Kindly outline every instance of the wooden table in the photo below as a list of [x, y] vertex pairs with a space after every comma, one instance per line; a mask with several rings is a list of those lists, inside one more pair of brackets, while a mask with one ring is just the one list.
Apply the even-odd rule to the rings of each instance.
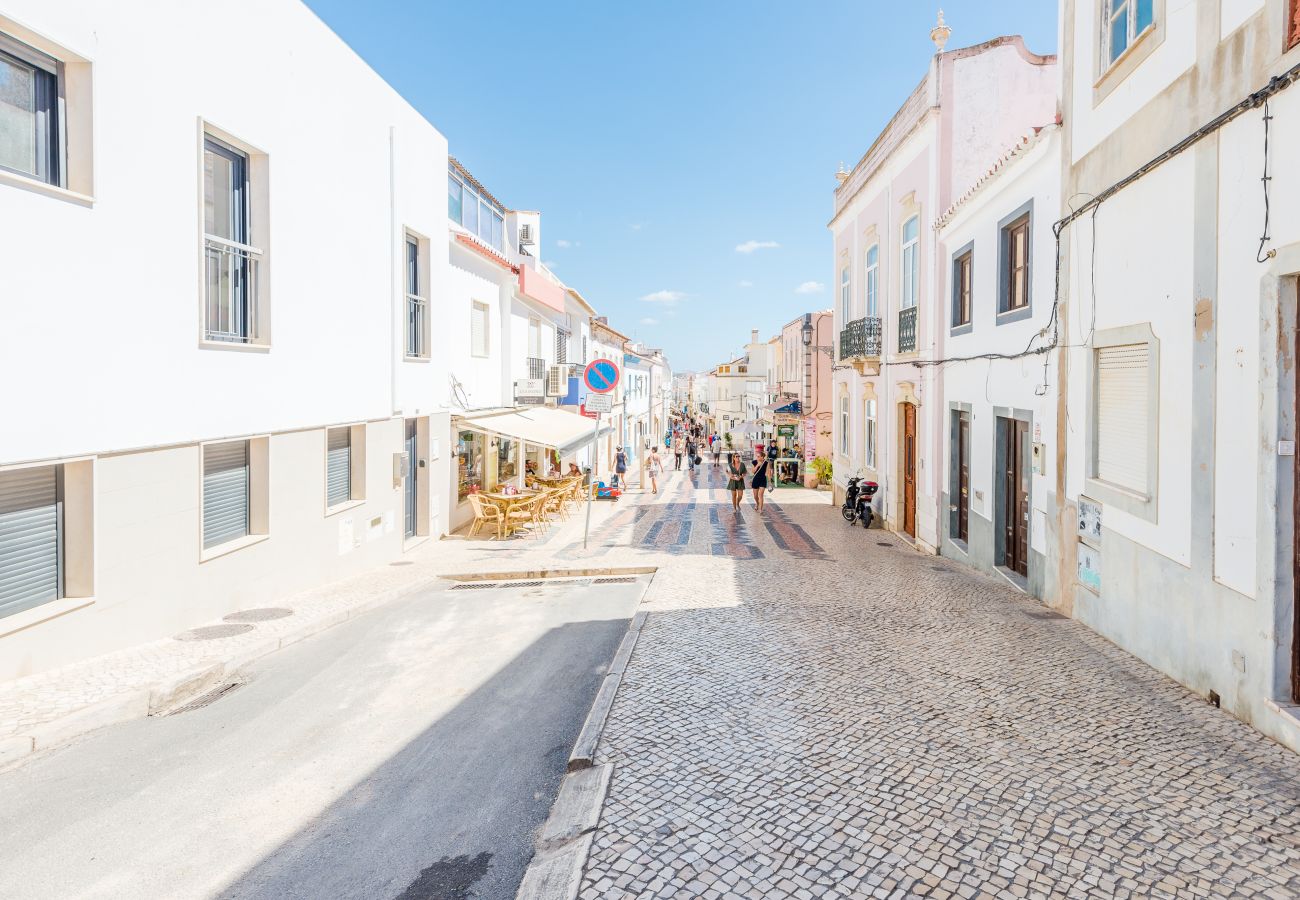
[[523, 490], [513, 494], [508, 494], [496, 492], [480, 492], [481, 498], [496, 505], [500, 510], [505, 521], [504, 526], [505, 535], [509, 536], [514, 530], [518, 530], [517, 526], [511, 524], [509, 515], [512, 508], [523, 503], [535, 500], [542, 492], [529, 490]]

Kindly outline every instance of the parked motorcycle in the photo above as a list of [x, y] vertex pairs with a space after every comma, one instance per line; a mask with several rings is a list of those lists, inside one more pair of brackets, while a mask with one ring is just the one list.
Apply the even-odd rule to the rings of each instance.
[[864, 481], [860, 475], [849, 479], [844, 500], [841, 510], [844, 520], [851, 525], [861, 520], [864, 528], [869, 528], [874, 518], [874, 513], [871, 504], [872, 499], [879, 489], [877, 482]]

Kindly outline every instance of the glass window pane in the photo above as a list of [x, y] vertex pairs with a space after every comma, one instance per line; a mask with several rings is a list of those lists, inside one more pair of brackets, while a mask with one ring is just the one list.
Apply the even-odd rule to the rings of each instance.
[[479, 236], [486, 242], [491, 243], [491, 223], [493, 212], [487, 201], [480, 198], [479, 223]]
[[206, 233], [232, 242], [247, 243], [248, 239], [245, 219], [244, 200], [244, 160], [234, 152], [213, 142], [205, 142], [204, 155], [204, 209]]
[[867, 266], [873, 266], [877, 265], [878, 259], [878, 246], [872, 246], [867, 253]]
[[463, 213], [462, 224], [470, 233], [478, 234], [478, 199], [476, 194], [466, 188], [464, 192]]
[[458, 224], [461, 224], [462, 214], [462, 186], [450, 173], [448, 176], [448, 215], [450, 219]]
[[503, 249], [503, 217], [493, 211], [492, 216], [492, 223], [491, 244], [499, 250]]
[[0, 166], [33, 175], [37, 174], [36, 127], [36, 72], [33, 68], [8, 57], [0, 55]]
[[1128, 20], [1129, 14], [1126, 6], [1111, 20], [1110, 33], [1110, 60], [1114, 61], [1128, 48]]
[[903, 237], [905, 242], [914, 240], [918, 237], [919, 229], [919, 217], [914, 217], [905, 224]]
[[407, 281], [407, 293], [419, 296], [418, 245], [415, 241], [408, 239], [406, 245]]
[[1134, 31], [1135, 34], [1140, 34], [1153, 23], [1154, 17], [1154, 0], [1136, 0], [1136, 8], [1135, 13], [1136, 19]]

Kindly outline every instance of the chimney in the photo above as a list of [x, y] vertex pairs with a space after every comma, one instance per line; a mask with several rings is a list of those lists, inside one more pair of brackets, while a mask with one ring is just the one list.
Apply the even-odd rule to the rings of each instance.
[[942, 53], [951, 34], [951, 28], [946, 25], [943, 10], [939, 8], [938, 13], [937, 23], [930, 33], [931, 40], [935, 43], [938, 52]]
[[759, 336], [759, 329], [751, 329], [751, 343], [758, 344]]

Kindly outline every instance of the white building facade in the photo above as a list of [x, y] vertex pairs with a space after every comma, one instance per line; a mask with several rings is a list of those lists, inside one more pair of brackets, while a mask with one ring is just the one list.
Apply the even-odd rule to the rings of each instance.
[[[0, 226], [7, 259], [0, 269], [0, 369], [8, 385], [33, 384], [30, 373], [43, 372], [39, 388], [6, 391], [0, 401], [6, 426], [0, 441], [0, 680], [176, 634], [197, 624], [384, 563], [445, 531], [448, 395], [442, 331], [432, 326], [433, 307], [446, 290], [445, 139], [301, 4], [284, 0], [227, 5], [219, 17], [193, 4], [169, 8], [169, 27], [218, 47], [239, 48], [240, 64], [213, 78], [210, 60], [186, 41], [158, 41], [155, 4], [11, 1], [0, 14], [0, 66], [7, 78], [38, 82], [45, 107], [6, 112], [0, 162]], [[147, 264], [124, 266], [126, 243], [147, 241]], [[329, 154], [321, 153], [320, 125], [342, 116], [349, 127], [331, 130]]]

